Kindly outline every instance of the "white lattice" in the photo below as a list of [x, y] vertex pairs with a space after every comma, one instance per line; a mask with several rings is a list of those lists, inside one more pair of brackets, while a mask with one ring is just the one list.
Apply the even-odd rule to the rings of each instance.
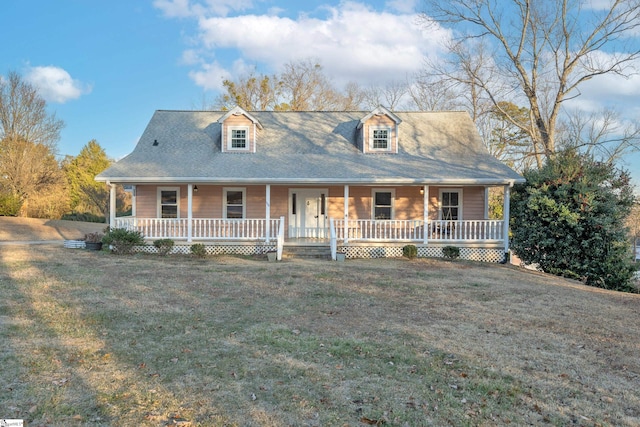
[[[403, 256], [403, 252], [402, 247], [397, 246], [385, 247], [380, 247], [351, 246], [339, 248], [339, 252], [345, 253], [346, 258], [372, 258], [399, 257]], [[496, 263], [504, 261], [504, 252], [499, 248], [472, 248], [460, 247], [460, 259]], [[417, 246], [418, 252], [418, 257], [423, 257], [444, 258], [443, 247], [423, 246]]]
[[[260, 255], [264, 254], [268, 251], [276, 251], [276, 245], [266, 245], [262, 244], [258, 245], [230, 245], [205, 245], [205, 250], [207, 255], [215, 255], [228, 254], [249, 256], [254, 255]], [[191, 255], [191, 245], [175, 245], [170, 252], [170, 254], [174, 254]], [[136, 246], [133, 248], [133, 252], [158, 254], [158, 249], [152, 245], [145, 245], [143, 246]]]
[[[403, 256], [403, 246], [345, 246], [337, 248], [339, 253], [344, 253], [347, 259], [360, 258], [391, 258]], [[205, 250], [208, 255], [230, 254], [247, 256], [258, 255], [264, 255], [268, 251], [276, 251], [276, 245], [252, 244], [210, 244], [205, 246]], [[502, 248], [482, 248], [460, 247], [460, 259], [494, 263], [503, 262], [505, 258]], [[443, 247], [416, 245], [418, 250], [418, 257], [444, 258]], [[171, 254], [178, 254], [187, 255], [191, 254], [191, 245], [182, 244], [173, 246]], [[133, 252], [150, 253], [157, 253], [158, 249], [154, 245], [135, 246]]]

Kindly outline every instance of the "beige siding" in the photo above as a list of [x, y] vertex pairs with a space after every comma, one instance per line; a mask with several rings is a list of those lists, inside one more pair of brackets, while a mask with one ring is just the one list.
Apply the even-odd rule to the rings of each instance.
[[465, 187], [463, 190], [463, 219], [468, 220], [472, 220], [485, 219], [485, 211], [484, 206], [485, 192], [484, 187]]
[[[420, 193], [421, 186], [393, 187], [377, 187], [349, 186], [349, 219], [371, 219], [372, 211], [372, 188], [387, 188], [395, 190], [394, 209], [394, 219], [402, 220], [423, 219], [423, 197]], [[203, 185], [199, 184], [193, 198], [193, 218], [223, 218], [223, 188], [243, 188], [246, 192], [246, 218], [264, 218], [266, 214], [266, 189], [264, 185], [238, 186]], [[137, 185], [137, 216], [142, 217], [156, 217], [158, 208], [157, 193], [158, 187], [179, 188], [180, 194], [180, 218], [187, 218], [187, 186], [155, 185]], [[463, 190], [463, 220], [484, 219], [485, 187], [455, 187]], [[298, 186], [275, 186], [271, 187], [271, 218], [288, 217], [290, 205], [289, 194], [290, 188], [302, 188]], [[344, 219], [344, 186], [329, 186], [327, 198], [327, 215], [331, 218]], [[438, 218], [440, 189], [445, 187], [429, 186], [429, 217], [432, 221]]]
[[[243, 115], [230, 115], [224, 122], [222, 128], [222, 137], [221, 146], [223, 152], [232, 152], [236, 153], [251, 152], [255, 151], [256, 138], [255, 137], [255, 126], [250, 119]], [[227, 144], [229, 132], [229, 128], [236, 126], [249, 126], [248, 135], [249, 145], [246, 150], [228, 150]]]
[[[361, 148], [364, 153], [383, 153], [387, 152], [396, 153], [397, 151], [396, 124], [391, 118], [385, 115], [383, 116], [374, 115], [366, 121], [362, 128]], [[370, 141], [371, 129], [378, 126], [388, 127], [391, 129], [390, 136], [390, 142], [391, 146], [389, 151], [382, 151], [370, 150]]]
[[138, 185], [136, 188], [136, 212], [137, 216], [147, 218], [155, 218], [157, 215], [157, 187], [148, 185]]

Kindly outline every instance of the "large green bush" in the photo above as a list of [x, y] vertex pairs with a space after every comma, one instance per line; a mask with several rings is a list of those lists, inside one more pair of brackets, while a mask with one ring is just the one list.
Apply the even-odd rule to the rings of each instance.
[[632, 284], [633, 266], [624, 222], [629, 213], [634, 200], [633, 191], [628, 175], [610, 164], [598, 162], [588, 156], [579, 154], [574, 151], [567, 151], [548, 161], [542, 169], [525, 172], [526, 184], [515, 186], [510, 206], [511, 210], [512, 249], [526, 264], [538, 264], [543, 271], [561, 276], [578, 279], [589, 285], [616, 290], [631, 291], [635, 289]]

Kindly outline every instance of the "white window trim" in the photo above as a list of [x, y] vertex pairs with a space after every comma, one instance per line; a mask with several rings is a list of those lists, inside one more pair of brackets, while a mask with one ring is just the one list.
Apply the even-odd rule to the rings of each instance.
[[382, 192], [391, 193], [391, 220], [395, 219], [395, 188], [373, 188], [371, 195], [371, 218], [376, 221], [375, 212], [375, 193]]
[[176, 195], [177, 215], [176, 219], [180, 219], [180, 187], [157, 187], [157, 218], [162, 218], [162, 196], [161, 198], [162, 191], [176, 191]]
[[[392, 152], [392, 140], [393, 128], [389, 126], [381, 125], [373, 125], [369, 127], [369, 151], [374, 152]], [[374, 130], [387, 130], [387, 148], [374, 148]]]
[[442, 216], [443, 206], [442, 207], [443, 193], [449, 193], [458, 192], [458, 221], [460, 221], [464, 218], [463, 215], [463, 188], [439, 188], [438, 211], [438, 219], [443, 220]]
[[230, 191], [238, 191], [242, 192], [242, 197], [243, 201], [242, 208], [242, 219], [246, 219], [246, 211], [247, 203], [246, 192], [246, 188], [242, 187], [223, 187], [223, 208], [222, 217], [227, 220], [227, 206], [228, 208], [227, 199], [227, 193]]
[[[251, 141], [250, 134], [250, 126], [229, 126], [226, 130], [226, 145], [227, 151], [250, 151], [250, 145], [251, 147], [250, 139]], [[243, 148], [232, 147], [232, 140], [233, 130], [244, 130], [246, 137], [246, 146]]]

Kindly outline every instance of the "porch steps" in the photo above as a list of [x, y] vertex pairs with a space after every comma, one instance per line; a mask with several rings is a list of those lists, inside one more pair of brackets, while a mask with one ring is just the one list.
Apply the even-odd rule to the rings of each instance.
[[331, 254], [330, 247], [326, 246], [311, 245], [307, 246], [303, 245], [297, 245], [293, 246], [285, 246], [283, 249], [283, 258], [314, 259], [331, 259]]

